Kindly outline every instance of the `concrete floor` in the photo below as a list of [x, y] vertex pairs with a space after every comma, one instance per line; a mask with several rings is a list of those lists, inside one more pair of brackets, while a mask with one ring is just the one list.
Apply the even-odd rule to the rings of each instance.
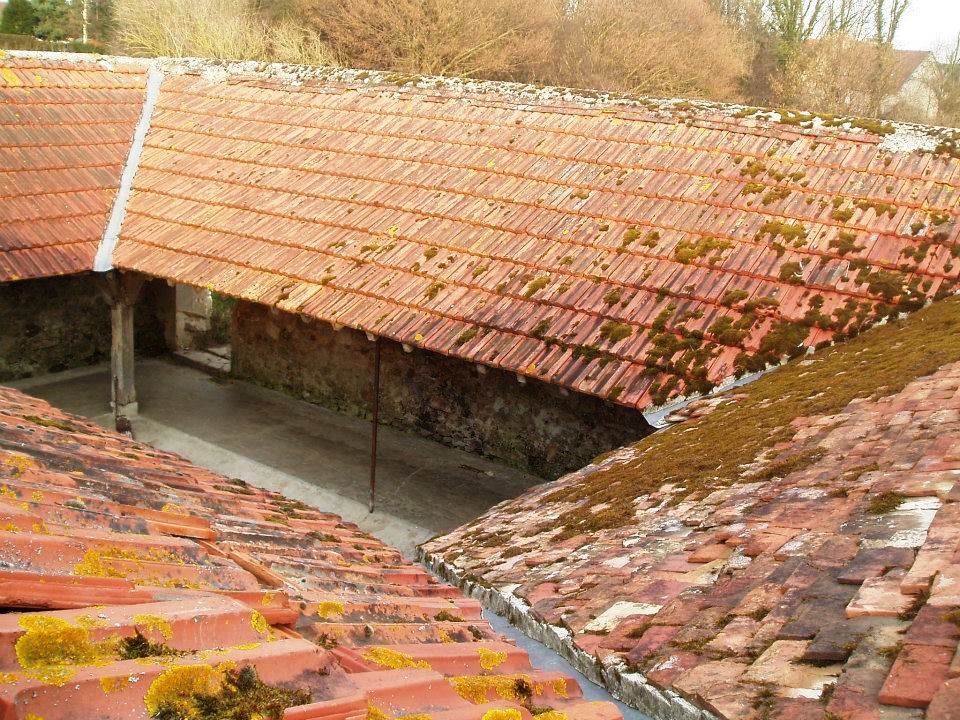
[[[167, 359], [147, 359], [137, 362], [137, 386], [140, 415], [132, 420], [137, 439], [182, 455], [200, 465], [336, 513], [413, 557], [415, 545], [472, 519], [496, 503], [515, 496], [541, 480], [512, 468], [411, 435], [381, 426], [379, 437], [376, 513], [368, 514], [370, 423], [336, 413], [248, 383], [217, 377]], [[109, 426], [109, 367], [101, 366], [10, 383], [63, 409]]]

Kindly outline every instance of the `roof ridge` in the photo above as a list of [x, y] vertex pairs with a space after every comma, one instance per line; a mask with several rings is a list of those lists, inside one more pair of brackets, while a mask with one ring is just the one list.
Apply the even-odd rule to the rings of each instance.
[[159, 69], [166, 76], [180, 74], [199, 74], [211, 81], [239, 81], [256, 79], [297, 88], [308, 88], [316, 83], [329, 83], [352, 88], [388, 88], [400, 92], [422, 91], [425, 96], [450, 97], [449, 93], [465, 96], [499, 95], [521, 104], [517, 109], [534, 110], [555, 103], [605, 111], [639, 109], [653, 113], [685, 113], [691, 117], [695, 111], [718, 114], [729, 120], [781, 122], [800, 131], [866, 138], [882, 137], [881, 148], [895, 152], [934, 151], [943, 140], [958, 131], [947, 127], [781, 108], [766, 108], [739, 103], [692, 98], [657, 98], [621, 92], [462, 77], [409, 73], [395, 71], [321, 66], [253, 60], [232, 60], [191, 57], [175, 58], [169, 57], [149, 58], [24, 50], [5, 52], [8, 57], [16, 58], [96, 63], [106, 70], [112, 70], [112, 63], [121, 62]]

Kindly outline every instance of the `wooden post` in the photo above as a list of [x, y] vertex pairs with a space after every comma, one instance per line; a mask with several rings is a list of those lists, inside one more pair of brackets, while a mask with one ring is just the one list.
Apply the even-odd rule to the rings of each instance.
[[100, 276], [99, 286], [103, 295], [110, 306], [111, 318], [111, 401], [115, 416], [136, 414], [138, 409], [136, 395], [134, 375], [134, 307], [145, 279], [142, 275], [126, 273], [121, 274], [114, 270]]
[[374, 342], [373, 394], [372, 401], [372, 427], [371, 446], [370, 479], [369, 511], [374, 513], [375, 503], [377, 448], [379, 413], [380, 386], [381, 346], [379, 336]]
[[136, 415], [137, 405], [134, 374], [134, 305], [119, 299], [111, 305], [111, 373], [113, 380], [112, 399], [115, 415]]

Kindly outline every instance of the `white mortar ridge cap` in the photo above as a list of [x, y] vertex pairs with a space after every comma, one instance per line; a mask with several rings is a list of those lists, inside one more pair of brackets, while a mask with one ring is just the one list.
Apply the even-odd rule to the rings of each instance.
[[[79, 53], [10, 50], [4, 53], [9, 57], [96, 64], [110, 70], [115, 62], [156, 68], [166, 75], [197, 74], [213, 82], [236, 80], [259, 80], [301, 89], [305, 84], [341, 86], [357, 90], [366, 88], [397, 93], [478, 101], [497, 99], [514, 105], [516, 110], [536, 112], [554, 105], [572, 106], [590, 110], [638, 110], [669, 119], [701, 117], [706, 120], [733, 120], [748, 127], [777, 126], [787, 117], [792, 121], [786, 126], [797, 132], [815, 136], [860, 135], [889, 152], [932, 152], [945, 140], [960, 142], [960, 130], [939, 126], [876, 120], [867, 123], [863, 118], [825, 115], [797, 110], [782, 111], [729, 103], [683, 98], [661, 99], [622, 93], [467, 78], [260, 61], [161, 57], [152, 59]], [[891, 129], [884, 135], [878, 135], [869, 129], [878, 123]]]

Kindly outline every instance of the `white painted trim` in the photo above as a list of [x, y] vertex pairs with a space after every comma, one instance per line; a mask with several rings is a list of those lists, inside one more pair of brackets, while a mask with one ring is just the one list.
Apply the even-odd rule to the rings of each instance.
[[113, 269], [113, 253], [120, 234], [128, 202], [156, 102], [164, 75], [158, 68], [152, 66], [148, 72], [145, 102], [134, 133], [132, 144], [121, 175], [119, 188], [113, 204], [110, 216], [96, 253], [93, 270], [99, 272], [105, 272]]

